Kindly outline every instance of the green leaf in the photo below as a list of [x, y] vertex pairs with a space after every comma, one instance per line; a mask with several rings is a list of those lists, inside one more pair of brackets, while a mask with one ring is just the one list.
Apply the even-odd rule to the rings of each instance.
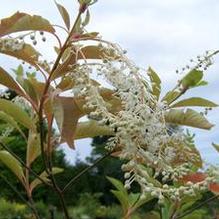
[[14, 118], [2, 111], [0, 111], [0, 120], [4, 121], [9, 124], [20, 132], [20, 133], [24, 138], [25, 140], [26, 138], [26, 136], [25, 135], [20, 128], [17, 123], [14, 119]]
[[17, 76], [23, 77], [24, 73], [24, 70], [22, 65], [21, 64], [16, 68], [18, 69], [12, 69], [16, 75]]
[[37, 92], [31, 82], [31, 79], [24, 79], [23, 82], [23, 86], [22, 86], [26, 92], [29, 96], [36, 104], [37, 105], [39, 101], [39, 96]]
[[111, 191], [121, 204], [123, 209], [123, 211], [124, 213], [128, 211], [129, 207], [128, 195], [127, 197], [123, 192], [114, 190], [111, 190]]
[[206, 118], [199, 113], [191, 109], [187, 109], [186, 111], [182, 110], [174, 109], [172, 109], [165, 113], [165, 121], [168, 123], [176, 124], [178, 125], [189, 126], [202, 129], [211, 129], [214, 125], [209, 122]]
[[86, 12], [85, 20], [82, 22], [82, 26], [84, 26], [84, 27], [89, 23], [90, 19], [90, 13], [88, 9]]
[[151, 211], [147, 213], [146, 212], [145, 218], [152, 219], [161, 219], [160, 214], [160, 213], [155, 211]]
[[180, 93], [179, 91], [175, 90], [167, 92], [165, 96], [162, 98], [162, 102], [166, 102], [167, 106], [168, 105], [178, 98]]
[[111, 177], [107, 177], [108, 180], [113, 184], [115, 188], [123, 193], [128, 195], [127, 191], [124, 187], [123, 183], [120, 181], [116, 179]]
[[180, 107], [194, 106], [205, 107], [217, 107], [218, 105], [206, 99], [198, 97], [194, 97], [186, 99], [185, 99], [178, 102], [170, 106], [171, 108]]
[[[42, 181], [41, 181], [37, 178], [33, 180], [30, 185], [30, 192], [34, 191], [32, 190], [35, 189], [38, 185], [42, 184]], [[50, 181], [48, 177], [48, 173], [47, 175], [46, 171], [43, 171], [39, 176], [45, 181], [49, 183]], [[63, 172], [63, 169], [62, 168], [54, 167], [52, 169], [52, 173], [53, 175]]]
[[25, 179], [22, 167], [20, 162], [13, 156], [8, 152], [4, 150], [0, 151], [0, 160], [15, 174], [21, 182], [24, 182]]
[[181, 83], [184, 86], [182, 87], [189, 88], [194, 87], [199, 84], [199, 83], [203, 77], [203, 72], [195, 69], [194, 69], [190, 71], [187, 75], [182, 78]]
[[82, 20], [80, 16], [76, 24], [74, 29], [75, 31], [73, 32], [78, 33], [80, 33], [78, 34], [83, 33], [83, 30], [81, 26]]
[[181, 214], [192, 207], [196, 205], [194, 204], [198, 203], [196, 202], [202, 198], [203, 197], [199, 194], [198, 193], [196, 197], [191, 197], [185, 196], [187, 197], [183, 198], [181, 206], [179, 210], [180, 215]]
[[113, 135], [113, 132], [109, 127], [100, 125], [96, 121], [92, 120], [87, 122], [82, 122], [78, 123], [78, 125], [75, 134], [75, 139], [90, 138], [97, 137], [95, 136], [100, 136]]
[[16, 121], [24, 126], [29, 129], [35, 129], [35, 126], [32, 120], [26, 112], [20, 107], [14, 103], [8, 100], [2, 99], [0, 99], [0, 111], [2, 111], [11, 116]]
[[133, 192], [129, 193], [129, 202], [132, 207], [136, 204], [140, 197], [140, 193], [131, 193]]
[[156, 95], [157, 100], [158, 100], [160, 95], [161, 89], [161, 81], [157, 73], [150, 67], [149, 68], [147, 72], [150, 78], [150, 79], [152, 86], [152, 93], [155, 97]]
[[213, 147], [215, 148], [218, 153], [219, 151], [219, 145], [214, 143], [212, 143]]
[[39, 156], [41, 152], [40, 147], [40, 141], [39, 134], [36, 132], [30, 130], [29, 132], [27, 148], [26, 157], [26, 163], [29, 168], [31, 164], [38, 156]]
[[208, 82], [203, 80], [201, 81], [198, 83], [197, 83], [196, 87], [203, 86], [209, 85], [208, 84]]
[[67, 10], [66, 11], [65, 7], [60, 4], [58, 4], [55, 0], [55, 3], [59, 11], [66, 26], [69, 31], [70, 27], [70, 17]]
[[[201, 80], [203, 76], [203, 72], [195, 69], [193, 69], [181, 79], [180, 84], [180, 85], [175, 88], [171, 91], [167, 92], [165, 96], [162, 99], [163, 102], [164, 100], [167, 104], [168, 105], [175, 101], [176, 100], [189, 89], [193, 87], [197, 87], [200, 86], [205, 85], [205, 82]], [[180, 87], [181, 86], [183, 87]]]
[[20, 12], [16, 12], [16, 13], [9, 17], [1, 20], [0, 27], [0, 37], [6, 35], [17, 32], [24, 31], [34, 30], [37, 31], [46, 31], [52, 33], [56, 32], [55, 31], [55, 30], [49, 22], [49, 21], [45, 19], [40, 16], [34, 15], [32, 16], [28, 14]]
[[198, 209], [196, 210], [195, 210], [191, 213], [190, 214], [183, 217], [183, 219], [202, 219], [204, 218], [209, 219], [207, 210], [205, 209]]
[[17, 93], [23, 96], [25, 95], [24, 92], [17, 83], [10, 75], [9, 73], [4, 70], [4, 69], [0, 67], [0, 84], [1, 84], [12, 90], [13, 90]]
[[68, 147], [74, 148], [74, 142], [75, 132], [79, 118], [84, 115], [84, 114], [77, 105], [77, 104], [74, 99], [75, 98], [67, 97], [63, 97], [59, 96], [61, 97], [55, 97], [53, 101], [53, 103], [54, 115], [59, 129], [61, 136], [61, 142], [65, 142], [70, 146]]
[[133, 207], [135, 209], [139, 208], [140, 207], [144, 204], [148, 202], [154, 198], [149, 194], [147, 194], [147, 196], [146, 194], [144, 198], [139, 198], [139, 199], [135, 204]]

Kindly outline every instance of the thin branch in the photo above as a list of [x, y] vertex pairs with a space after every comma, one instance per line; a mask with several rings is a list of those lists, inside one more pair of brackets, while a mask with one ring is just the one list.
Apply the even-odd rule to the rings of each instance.
[[60, 25], [54, 24], [56, 25], [52, 25], [53, 27], [57, 27], [63, 30], [68, 34], [69, 34], [69, 31], [64, 27]]
[[[57, 68], [64, 52], [67, 47], [72, 35], [74, 32], [77, 26], [77, 24], [81, 16], [82, 12], [79, 10], [77, 17], [71, 30], [67, 38], [58, 55], [52, 69], [48, 78], [45, 84], [44, 90], [40, 101], [38, 114], [39, 122], [40, 142], [42, 159], [45, 167], [45, 170], [50, 178], [53, 186], [54, 191], [56, 192], [59, 197], [62, 207], [64, 214], [66, 219], [70, 219], [68, 212], [62, 192], [56, 183], [55, 179], [52, 172], [52, 163], [49, 161], [50, 159], [44, 151], [44, 140], [43, 119], [43, 111], [44, 103], [47, 97], [47, 95], [51, 81], [53, 74]], [[50, 148], [49, 144], [47, 148]]]
[[73, 183], [77, 180], [83, 175], [91, 169], [98, 165], [98, 164], [112, 154], [112, 152], [110, 152], [106, 154], [102, 157], [98, 159], [91, 165], [87, 167], [82, 171], [70, 180], [68, 184], [67, 182], [67, 184], [63, 189], [62, 191], [63, 193], [67, 191]]
[[210, 202], [218, 198], [219, 198], [219, 195], [215, 195], [210, 198], [202, 202], [193, 208], [180, 215], [176, 217], [175, 218], [175, 219], [179, 219], [184, 217], [188, 215], [189, 214], [190, 214], [194, 211], [200, 208]]
[[62, 48], [62, 44], [60, 38], [59, 40], [58, 34], [57, 36], [54, 32], [53, 34], [57, 40], [59, 45], [59, 48]]
[[5, 177], [0, 173], [0, 176], [6, 183], [18, 196], [33, 212], [37, 219], [41, 219], [39, 215], [38, 214], [38, 213], [35, 208], [32, 201], [28, 202], [20, 193]]
[[22, 166], [28, 170], [37, 178], [43, 183], [46, 185], [51, 186], [49, 183], [44, 180], [34, 171], [24, 163], [20, 157], [19, 157], [2, 142], [0, 142], [0, 145], [6, 150], [19, 161], [22, 165]]

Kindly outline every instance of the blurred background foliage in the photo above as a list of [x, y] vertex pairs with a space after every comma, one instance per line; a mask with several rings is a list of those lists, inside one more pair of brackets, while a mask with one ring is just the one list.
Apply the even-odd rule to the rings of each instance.
[[[118, 219], [122, 218], [122, 209], [116, 199], [111, 192], [113, 186], [106, 177], [108, 176], [123, 181], [123, 174], [121, 170], [121, 166], [122, 162], [118, 159], [114, 157], [107, 157], [96, 166], [88, 171], [77, 180], [65, 194], [65, 198], [70, 214], [73, 219]], [[105, 143], [109, 137], [104, 136], [94, 137], [92, 143], [92, 151], [85, 161], [77, 159], [74, 165], [68, 163], [65, 159], [65, 155], [63, 151], [59, 149], [54, 150], [53, 155], [53, 160], [54, 166], [60, 167], [64, 169], [64, 172], [56, 175], [56, 179], [61, 188], [65, 186], [73, 176], [75, 176], [90, 165], [94, 164], [96, 160], [105, 155]], [[4, 179], [0, 177], [0, 219], [32, 219], [34, 218], [30, 210], [11, 189], [6, 183]], [[62, 217], [59, 212], [59, 201], [54, 194], [54, 192], [44, 185], [40, 185], [39, 189], [33, 195], [33, 197], [36, 202], [36, 206], [42, 218], [61, 219]], [[210, 203], [188, 215], [183, 219], [206, 219], [219, 218], [219, 211], [218, 198], [215, 201]], [[160, 217], [156, 199], [152, 199], [137, 210], [131, 219], [159, 219]], [[26, 143], [17, 131], [15, 129], [7, 139], [7, 144], [13, 152], [17, 154], [22, 160], [25, 160], [26, 149], [25, 146]], [[13, 187], [20, 191], [23, 197], [25, 197], [25, 192], [15, 176], [0, 162], [0, 174], [9, 180]], [[38, 173], [42, 172], [43, 166], [41, 159], [39, 158], [34, 161], [34, 170]], [[202, 202], [212, 196], [210, 193], [206, 193], [201, 199], [194, 203], [194, 206]], [[0, 121], [0, 135], [4, 132], [6, 125], [4, 122]], [[17, 95], [12, 91], [7, 91], [11, 100]], [[134, 185], [131, 192], [137, 193], [139, 189], [138, 185]], [[51, 203], [48, 207], [47, 203]]]

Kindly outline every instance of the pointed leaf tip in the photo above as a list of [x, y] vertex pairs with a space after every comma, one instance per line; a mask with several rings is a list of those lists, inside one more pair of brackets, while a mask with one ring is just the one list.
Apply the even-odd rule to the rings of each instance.
[[69, 31], [70, 28], [70, 17], [68, 12], [65, 7], [55, 1], [55, 3], [59, 11], [66, 26]]

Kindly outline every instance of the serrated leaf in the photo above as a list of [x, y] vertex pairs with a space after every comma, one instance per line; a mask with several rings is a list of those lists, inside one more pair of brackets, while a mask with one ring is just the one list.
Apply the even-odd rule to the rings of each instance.
[[23, 183], [25, 178], [24, 175], [22, 167], [20, 162], [13, 156], [8, 152], [4, 150], [3, 150], [1, 151], [0, 152], [0, 158], [1, 162], [2, 162], [17, 176], [19, 180]]
[[194, 106], [203, 107], [217, 107], [218, 105], [214, 103], [213, 102], [203, 98], [197, 97], [193, 97], [191, 98], [185, 99], [178, 102], [170, 106], [171, 108], [182, 107]]
[[26, 136], [25, 135], [20, 128], [17, 123], [14, 119], [14, 118], [2, 111], [0, 111], [0, 120], [2, 120], [9, 124], [20, 132], [20, 133], [24, 138], [25, 140], [26, 138]]
[[214, 143], [212, 143], [213, 147], [217, 150], [218, 153], [219, 151], [219, 145]]
[[157, 73], [150, 67], [149, 68], [147, 72], [150, 78], [152, 89], [152, 93], [157, 99], [158, 100], [160, 95], [161, 89], [161, 81]]
[[30, 130], [29, 132], [27, 148], [26, 157], [26, 163], [29, 168], [31, 164], [38, 156], [39, 156], [41, 152], [40, 147], [40, 141], [39, 134]]
[[60, 4], [58, 4], [55, 0], [55, 3], [59, 11], [66, 26], [69, 31], [70, 27], [70, 17], [67, 10], [66, 11], [65, 7]]
[[[42, 181], [41, 181], [37, 178], [33, 180], [30, 185], [30, 190], [31, 194], [32, 192], [38, 185], [42, 184]], [[43, 171], [39, 176], [45, 181], [49, 183], [50, 181], [48, 177], [48, 173], [47, 175], [46, 171]], [[54, 167], [52, 169], [52, 173], [53, 175], [63, 172], [63, 169], [62, 168]]]
[[195, 69], [192, 70], [182, 78], [181, 83], [184, 86], [182, 87], [189, 88], [193, 87], [197, 85], [198, 85], [198, 84], [201, 80], [203, 77], [203, 72]]
[[1, 45], [0, 48], [0, 53], [2, 53], [11, 56], [15, 58], [20, 59], [30, 64], [38, 69], [38, 59], [40, 55], [40, 53], [35, 50], [31, 45], [25, 43], [22, 49], [16, 50], [15, 51], [10, 49], [11, 48], [6, 48], [2, 49]]
[[61, 136], [61, 142], [65, 142], [70, 146], [68, 147], [74, 148], [74, 144], [75, 130], [76, 130], [78, 121], [81, 116], [83, 116], [83, 112], [78, 108], [77, 104], [74, 99], [75, 98], [67, 97], [63, 97], [59, 96], [61, 97], [55, 97], [53, 103], [54, 114]]
[[0, 37], [5, 35], [17, 32], [24, 31], [34, 30], [37, 31], [46, 31], [52, 33], [56, 32], [55, 31], [55, 30], [49, 22], [49, 21], [45, 19], [40, 16], [34, 15], [32, 16], [28, 14], [20, 12], [16, 12], [16, 13], [9, 17], [1, 20], [0, 25]]
[[33, 122], [27, 113], [20, 107], [14, 103], [8, 100], [2, 99], [0, 99], [0, 111], [2, 111], [11, 116], [16, 121], [24, 126], [29, 129], [35, 129]]
[[99, 126], [98, 122], [92, 120], [88, 122], [82, 122], [78, 123], [75, 134], [75, 139], [90, 138], [97, 137], [95, 136], [100, 136], [113, 135], [114, 134], [112, 130], [109, 127], [100, 125]]
[[206, 118], [199, 113], [191, 109], [187, 109], [186, 111], [182, 110], [174, 109], [172, 109], [165, 113], [165, 121], [168, 123], [176, 124], [178, 125], [189, 126], [202, 129], [211, 129], [213, 126]]
[[22, 96], [24, 96], [24, 92], [14, 79], [11, 77], [9, 73], [4, 70], [4, 69], [0, 67], [0, 84], [1, 84], [12, 90], [14, 90], [14, 91]]

